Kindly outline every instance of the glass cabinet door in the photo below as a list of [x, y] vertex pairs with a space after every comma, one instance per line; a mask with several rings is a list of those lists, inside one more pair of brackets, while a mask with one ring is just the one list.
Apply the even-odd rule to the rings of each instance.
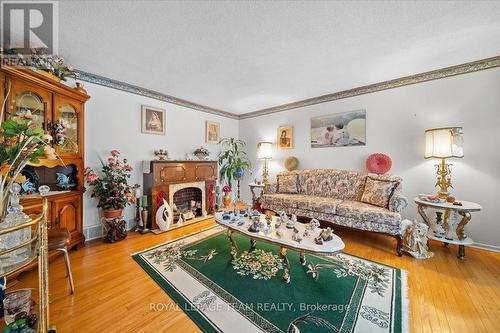
[[[72, 105], [68, 104], [64, 104], [59, 107], [59, 115], [58, 124], [56, 124], [56, 129], [59, 125], [64, 133], [63, 134], [64, 138], [59, 143], [59, 148], [61, 152], [70, 153], [79, 153], [79, 132], [78, 134], [79, 124], [78, 113]], [[56, 133], [56, 140], [59, 140], [58, 133]]]
[[35, 93], [31, 91], [24, 91], [17, 95], [15, 99], [15, 116], [25, 116], [31, 114], [33, 124], [34, 128], [39, 129], [44, 129], [47, 122], [46, 112], [44, 103], [41, 97]]
[[[11, 118], [27, 115], [31, 115], [34, 128], [46, 130], [50, 128], [51, 116], [51, 108], [52, 94], [48, 91], [40, 87], [37, 87], [23, 81], [14, 79], [10, 79], [8, 83], [11, 89], [10, 96], [10, 105], [6, 117]], [[7, 84], [5, 89], [8, 89]]]
[[54, 123], [53, 127], [54, 145], [58, 154], [62, 157], [71, 157], [69, 158], [80, 157], [82, 154], [82, 144], [81, 140], [82, 134], [82, 130], [81, 126], [82, 122], [81, 115], [82, 105], [72, 99], [57, 95], [55, 95], [54, 104]]

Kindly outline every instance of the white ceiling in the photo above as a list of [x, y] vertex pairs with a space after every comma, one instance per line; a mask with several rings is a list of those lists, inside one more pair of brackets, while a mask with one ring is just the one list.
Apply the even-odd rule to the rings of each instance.
[[367, 2], [266, 2], [80, 1], [62, 1], [59, 6], [59, 50], [68, 62], [79, 69], [154, 90], [193, 102], [239, 114], [403, 76], [500, 55], [500, 2], [420, 2], [401, 1]]

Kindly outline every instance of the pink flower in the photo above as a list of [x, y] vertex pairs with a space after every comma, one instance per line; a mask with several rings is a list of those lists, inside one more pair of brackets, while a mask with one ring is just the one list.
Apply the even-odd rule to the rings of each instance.
[[127, 164], [122, 168], [126, 171], [132, 171], [133, 169], [133, 167], [131, 165]]
[[115, 157], [119, 155], [120, 153], [118, 150], [114, 149], [115, 150], [111, 150], [111, 155]]
[[114, 164], [111, 166], [113, 168], [111, 169], [118, 170], [122, 168], [119, 164]]
[[88, 183], [92, 183], [99, 178], [98, 177], [96, 174], [92, 173], [91, 173], [87, 175], [87, 181]]
[[114, 157], [108, 157], [108, 159], [107, 159], [109, 164], [111, 164], [115, 163], [115, 161]]

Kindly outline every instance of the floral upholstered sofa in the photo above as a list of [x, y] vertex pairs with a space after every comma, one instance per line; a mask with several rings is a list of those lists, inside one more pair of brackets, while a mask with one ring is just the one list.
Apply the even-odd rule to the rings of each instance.
[[401, 255], [402, 238], [400, 232], [401, 212], [408, 204], [407, 199], [401, 194], [402, 184], [402, 178], [389, 175], [378, 175], [361, 172], [332, 169], [306, 169], [280, 173], [277, 177], [277, 181], [266, 185], [262, 199], [262, 207], [267, 210], [281, 211], [303, 217], [314, 218], [337, 225], [373, 232], [387, 234], [397, 239], [397, 253]]

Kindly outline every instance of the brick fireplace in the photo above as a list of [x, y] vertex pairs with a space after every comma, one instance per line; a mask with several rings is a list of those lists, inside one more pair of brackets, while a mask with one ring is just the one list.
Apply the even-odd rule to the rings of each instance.
[[[179, 227], [183, 225], [194, 223], [205, 219], [204, 212], [207, 212], [207, 217], [211, 217], [213, 213], [215, 184], [217, 179], [218, 171], [216, 161], [143, 161], [143, 182], [144, 194], [148, 196], [150, 204], [149, 215], [149, 223], [152, 229], [158, 228], [154, 220], [158, 207], [162, 205], [164, 199], [168, 202], [173, 210], [174, 203], [179, 210], [173, 214], [175, 218], [171, 227]], [[183, 219], [184, 223], [177, 223], [181, 213], [188, 219]], [[190, 206], [193, 200], [195, 203], [195, 207]], [[194, 216], [190, 216], [189, 211], [191, 210]]]
[[181, 221], [185, 222], [197, 217], [203, 216], [204, 212], [206, 213], [206, 208], [205, 181], [201, 182], [184, 183], [174, 184], [169, 185], [169, 205], [173, 208], [174, 218], [173, 224], [175, 225]]

